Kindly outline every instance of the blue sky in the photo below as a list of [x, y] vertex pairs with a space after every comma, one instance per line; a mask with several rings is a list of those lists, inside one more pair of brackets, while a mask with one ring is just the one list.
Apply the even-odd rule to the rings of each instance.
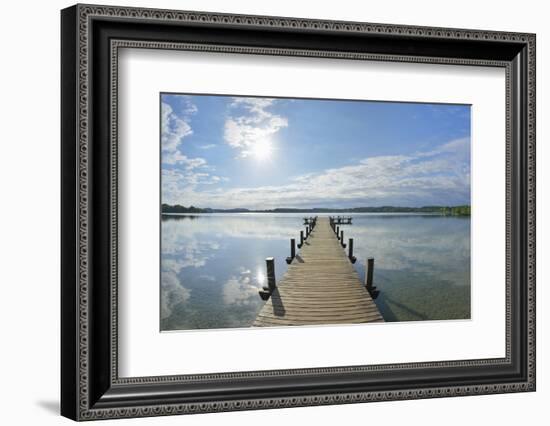
[[196, 207], [265, 209], [279, 207], [330, 207], [456, 205], [470, 203], [470, 106], [458, 105], [328, 100], [264, 98], [201, 95], [161, 94], [161, 139], [162, 203], [198, 206]]

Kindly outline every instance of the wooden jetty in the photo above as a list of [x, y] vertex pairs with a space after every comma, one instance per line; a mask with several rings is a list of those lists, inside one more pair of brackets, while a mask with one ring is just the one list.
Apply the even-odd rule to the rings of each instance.
[[335, 232], [329, 218], [316, 218], [312, 230], [308, 230], [308, 237], [297, 254], [293, 253], [288, 270], [280, 282], [275, 284], [273, 259], [268, 259], [268, 286], [263, 293], [268, 299], [258, 314], [252, 326], [276, 326], [365, 323], [384, 321], [371, 295], [372, 291], [372, 265], [369, 273], [370, 277], [369, 288], [362, 284], [357, 273], [351, 264], [355, 259], [352, 252], [353, 244], [349, 244], [351, 250], [347, 254], [343, 242]]

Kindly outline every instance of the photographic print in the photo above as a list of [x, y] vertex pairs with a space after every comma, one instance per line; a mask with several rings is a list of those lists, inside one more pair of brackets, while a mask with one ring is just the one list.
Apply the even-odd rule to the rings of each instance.
[[373, 323], [436, 320], [468, 320], [471, 314], [470, 245], [471, 181], [470, 177], [471, 105], [328, 99], [314, 99], [205, 94], [160, 93], [161, 252], [160, 257], [160, 331]]

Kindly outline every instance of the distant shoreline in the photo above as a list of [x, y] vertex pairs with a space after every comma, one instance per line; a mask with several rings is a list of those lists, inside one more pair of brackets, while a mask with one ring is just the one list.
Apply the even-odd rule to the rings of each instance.
[[310, 209], [282, 208], [259, 210], [242, 208], [226, 209], [198, 208], [193, 206], [187, 207], [180, 205], [174, 205], [162, 204], [161, 210], [162, 214], [189, 214], [212, 213], [289, 213], [320, 214], [329, 213], [338, 214], [371, 213], [420, 213], [435, 214], [447, 216], [470, 216], [471, 208], [469, 205], [450, 206], [434, 206], [412, 207], [391, 206], [369, 207], [360, 207], [345, 209], [315, 208]]

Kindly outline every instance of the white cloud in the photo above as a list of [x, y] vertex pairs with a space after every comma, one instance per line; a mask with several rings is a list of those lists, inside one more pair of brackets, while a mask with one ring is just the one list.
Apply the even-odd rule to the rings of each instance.
[[186, 115], [192, 115], [197, 113], [198, 109], [196, 105], [192, 103], [192, 102], [189, 96], [180, 96], [180, 99], [182, 99], [184, 103], [183, 109], [183, 113]]
[[248, 156], [253, 152], [255, 147], [259, 144], [273, 143], [273, 137], [279, 130], [288, 126], [288, 121], [286, 118], [268, 111], [267, 108], [271, 107], [275, 101], [274, 99], [260, 98], [234, 98], [230, 108], [240, 109], [240, 115], [228, 117], [225, 122], [224, 131], [224, 136], [225, 142], [234, 148], [239, 150], [239, 156], [243, 158]]
[[206, 160], [199, 158], [189, 158], [185, 155], [181, 153], [180, 147], [185, 138], [193, 134], [188, 115], [198, 112], [196, 106], [187, 99], [181, 116], [177, 114], [169, 104], [162, 102], [161, 107], [161, 134], [162, 162], [166, 164], [182, 164], [188, 169], [192, 169], [206, 165]]
[[180, 161], [187, 158], [179, 152], [179, 147], [183, 141], [183, 139], [193, 133], [190, 125], [186, 120], [177, 116], [170, 105], [163, 102], [161, 105], [161, 115], [162, 119], [161, 128], [162, 129], [161, 136], [162, 158], [164, 163], [173, 164]]

